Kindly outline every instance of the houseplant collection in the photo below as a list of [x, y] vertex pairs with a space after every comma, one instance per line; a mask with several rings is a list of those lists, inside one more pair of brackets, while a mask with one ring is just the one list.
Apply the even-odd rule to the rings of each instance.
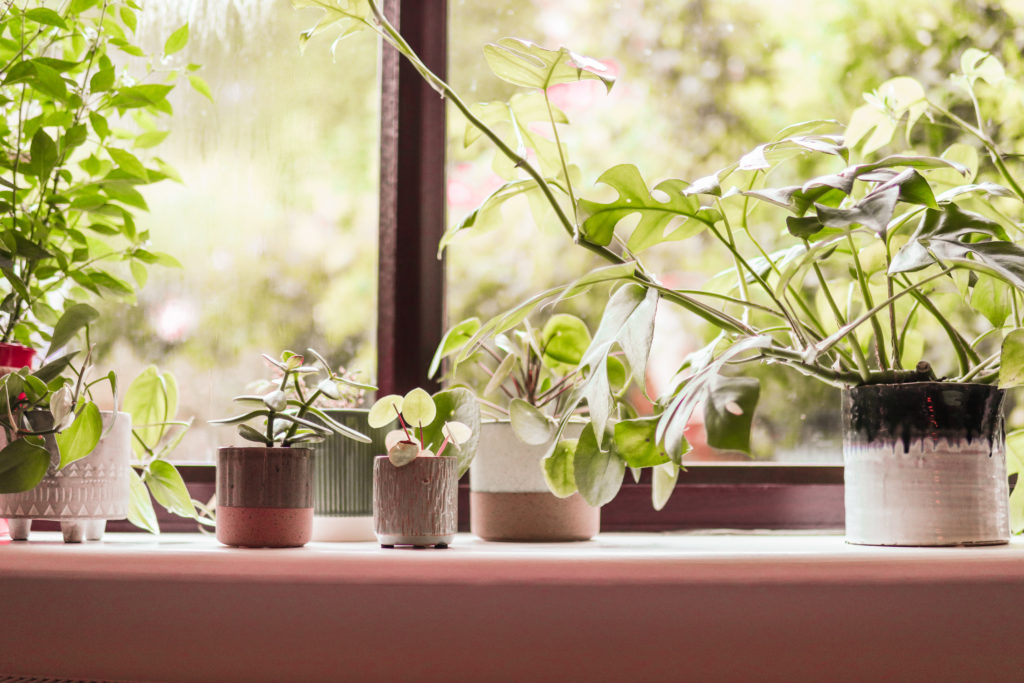
[[[560, 440], [550, 447], [547, 460], [572, 460], [575, 477], [560, 493], [577, 487], [589, 503], [605, 502], [621, 483], [625, 459], [608, 436], [614, 426], [606, 360], [613, 347], [620, 348], [642, 381], [657, 306], [676, 306], [720, 332], [706, 347], [690, 356], [668, 391], [658, 398], [648, 429], [668, 461], [653, 466], [655, 506], [663, 505], [674, 485], [689, 446], [684, 433], [694, 411], [702, 409], [710, 446], [746, 451], [760, 384], [740, 374], [744, 365], [769, 362], [846, 389], [847, 539], [859, 543], [937, 545], [1005, 542], [1008, 534], [1001, 409], [1002, 389], [1019, 384], [1022, 374], [1020, 292], [1024, 287], [1024, 252], [1016, 242], [1022, 190], [995, 135], [1000, 130], [982, 112], [982, 102], [996, 103], [1017, 87], [994, 56], [968, 49], [949, 90], [929, 94], [912, 78], [896, 78], [881, 85], [853, 115], [845, 130], [833, 120], [795, 124], [720, 171], [691, 182], [673, 178], [652, 185], [629, 163], [610, 167], [596, 179], [618, 195], [610, 201], [585, 200], [558, 131], [565, 119], [547, 96], [552, 85], [592, 78], [613, 87], [601, 64], [565, 49], [550, 50], [513, 38], [485, 46], [483, 54], [495, 75], [541, 99], [552, 139], [536, 134], [531, 121], [494, 119], [489, 113], [517, 111], [514, 101], [489, 109], [470, 104], [427, 68], [373, 1], [299, 2], [295, 5], [322, 7], [325, 16], [303, 39], [327, 30], [343, 35], [370, 29], [393, 47], [468, 121], [468, 140], [487, 138], [515, 175], [450, 233], [500, 220], [500, 212], [487, 210], [530, 191], [539, 194], [572, 243], [604, 258], [608, 265], [531, 299], [480, 326], [457, 360], [473, 354], [479, 343], [508, 331], [542, 303], [587, 291], [599, 283], [615, 283], [597, 333], [577, 366], [584, 376], [572, 399], [589, 407], [589, 425], [575, 446]], [[697, 290], [671, 288], [643, 265], [644, 252], [678, 240], [728, 255], [733, 267]], [[938, 155], [902, 150], [923, 133], [945, 145]], [[786, 161], [827, 170], [801, 178]], [[586, 470], [605, 473], [594, 486], [581, 487]], [[575, 406], [570, 403], [557, 431], [561, 435]]]
[[458, 480], [469, 467], [478, 446], [480, 430], [480, 409], [473, 393], [464, 388], [457, 387], [431, 395], [422, 389], [414, 389], [404, 396], [390, 395], [380, 398], [370, 409], [368, 421], [371, 428], [383, 428], [397, 421], [401, 427], [388, 433], [386, 438], [387, 454], [374, 459], [374, 520], [375, 532], [382, 547], [404, 546], [445, 548], [451, 543], [458, 528]]
[[[333, 434], [368, 443], [368, 437], [334, 420], [316, 404], [321, 397], [336, 398], [345, 386], [366, 387], [335, 373], [321, 355], [309, 349], [318, 365], [306, 365], [304, 356], [285, 350], [278, 360], [264, 354], [264, 358], [280, 375], [268, 393], [240, 395], [233, 400], [250, 409], [240, 415], [210, 422], [237, 425], [239, 437], [257, 446], [225, 446], [218, 450], [216, 537], [225, 545], [254, 547], [295, 547], [304, 545], [311, 539], [313, 520], [313, 451], [309, 446]], [[314, 374], [318, 380], [311, 392], [303, 380]]]

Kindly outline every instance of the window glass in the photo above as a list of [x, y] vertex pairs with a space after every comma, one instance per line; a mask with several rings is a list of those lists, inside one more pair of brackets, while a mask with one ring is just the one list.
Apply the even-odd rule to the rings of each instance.
[[[483, 58], [483, 44], [511, 35], [554, 49], [563, 46], [605, 63], [618, 80], [609, 95], [596, 80], [553, 87], [551, 98], [572, 122], [560, 130], [572, 162], [582, 170], [578, 193], [593, 200], [605, 196], [594, 181], [603, 170], [620, 163], [634, 163], [651, 186], [664, 178], [699, 179], [725, 166], [787, 125], [811, 119], [847, 120], [865, 92], [896, 75], [912, 75], [929, 88], [943, 83], [968, 46], [1013, 58], [1020, 38], [1021, 3], [982, 3], [959, 0], [852, 0], [844, 2], [729, 0], [626, 0], [596, 3], [588, 0], [451, 1], [449, 77], [458, 91], [473, 103], [508, 99], [517, 89], [492, 76]], [[566, 234], [534, 226], [526, 201], [505, 204], [501, 229], [480, 235], [462, 234], [449, 251], [448, 309], [453, 322], [475, 315], [484, 319], [545, 288], [570, 281], [602, 262], [571, 246]], [[761, 368], [762, 396], [754, 428], [753, 459], [792, 462], [841, 463], [837, 391], [787, 372]], [[494, 151], [485, 141], [464, 147], [465, 120], [451, 106], [448, 189], [449, 223], [460, 221], [502, 182], [490, 164]], [[704, 345], [714, 334], [696, 319], [662, 305], [648, 377], [652, 395], [664, 389], [686, 354]], [[730, 268], [726, 253], [695, 239], [645, 253], [645, 265], [671, 287], [699, 287], [712, 273]], [[564, 303], [558, 310], [581, 314], [595, 330], [606, 296], [598, 290]], [[687, 434], [695, 448], [690, 459], [743, 459], [742, 453], [714, 453], [701, 444], [701, 426], [695, 423]]]
[[360, 370], [364, 379], [373, 376], [376, 297], [378, 110], [377, 54], [372, 36], [358, 36], [338, 44], [333, 62], [328, 41], [319, 40], [300, 55], [298, 34], [315, 22], [320, 13], [294, 11], [289, 3], [269, 0], [185, 3], [174, 0], [148, 0], [137, 28], [142, 41], [158, 52], [171, 31], [188, 22], [191, 38], [185, 49], [171, 57], [179, 66], [195, 62], [212, 95], [212, 102], [181, 86], [175, 94], [171, 133], [157, 153], [178, 170], [183, 183], [162, 182], [146, 194], [150, 211], [139, 219], [139, 227], [151, 231], [154, 245], [180, 259], [182, 269], [153, 269], [135, 307], [107, 318], [106, 327], [93, 338], [105, 340], [103, 366], [118, 367], [122, 381], [129, 381], [140, 368], [152, 362], [175, 373], [180, 384], [181, 414], [196, 419], [176, 458], [188, 461], [211, 460], [217, 446], [237, 440], [233, 428], [206, 425], [206, 420], [233, 414], [232, 396], [245, 392], [247, 383], [268, 375], [260, 354], [315, 347], [336, 364]]

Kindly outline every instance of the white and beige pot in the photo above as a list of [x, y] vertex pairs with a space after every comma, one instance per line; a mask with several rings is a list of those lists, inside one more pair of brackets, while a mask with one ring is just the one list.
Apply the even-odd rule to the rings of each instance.
[[989, 385], [930, 382], [860, 386], [843, 391], [846, 530], [846, 542], [857, 544], [903, 546], [945, 546], [1003, 544], [1009, 541], [1008, 491], [1002, 411], [1003, 391]]
[[[107, 520], [126, 519], [130, 505], [131, 416], [124, 412], [102, 411], [103, 435], [91, 454], [58, 470], [59, 453], [52, 435], [44, 438], [51, 455], [51, 462], [46, 475], [36, 487], [26, 492], [0, 495], [0, 517], [7, 517], [12, 540], [27, 540], [33, 519], [60, 521], [65, 542], [102, 539]], [[35, 413], [41, 419], [53, 422], [48, 413]], [[42, 430], [49, 425], [36, 425]]]
[[[472, 534], [489, 541], [514, 541], [549, 542], [589, 540], [600, 531], [600, 508], [589, 506], [578, 493], [563, 499], [552, 494], [547, 487], [543, 474], [542, 459], [551, 444], [531, 446], [524, 443], [516, 437], [508, 421], [482, 423], [479, 447], [470, 469], [470, 521]], [[571, 424], [565, 436], [575, 436], [581, 428]]]

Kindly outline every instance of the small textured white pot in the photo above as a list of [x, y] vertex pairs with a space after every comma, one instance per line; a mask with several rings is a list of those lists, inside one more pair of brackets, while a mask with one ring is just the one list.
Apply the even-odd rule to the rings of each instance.
[[60, 521], [65, 542], [79, 542], [83, 540], [101, 540], [107, 521], [127, 518], [130, 502], [131, 416], [127, 413], [102, 411], [104, 433], [97, 446], [90, 455], [59, 470], [59, 454], [52, 436], [46, 436], [46, 444], [51, 453], [51, 462], [45, 478], [33, 490], [12, 494], [0, 494], [0, 517], [8, 517], [12, 540], [28, 540], [32, 519]]
[[[479, 447], [470, 469], [470, 521], [472, 533], [485, 540], [498, 541], [546, 541], [551, 542], [589, 540], [600, 531], [600, 509], [588, 505], [578, 493], [564, 499], [554, 496], [547, 487], [543, 474], [542, 459], [551, 444], [532, 446], [523, 443], [515, 435], [508, 421], [482, 423]], [[581, 425], [569, 425], [564, 436], [574, 439], [581, 431]]]
[[987, 385], [924, 382], [857, 387], [843, 393], [846, 527], [846, 542], [858, 544], [904, 546], [943, 546], [1000, 544], [1009, 542], [1008, 489], [1001, 408], [1004, 392]]

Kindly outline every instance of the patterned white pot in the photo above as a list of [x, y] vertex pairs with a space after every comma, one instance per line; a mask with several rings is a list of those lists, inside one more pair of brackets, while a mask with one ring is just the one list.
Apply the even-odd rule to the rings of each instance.
[[59, 455], [52, 436], [46, 436], [46, 444], [51, 453], [51, 462], [45, 478], [33, 490], [12, 494], [0, 494], [0, 517], [8, 517], [11, 539], [27, 541], [33, 519], [60, 521], [65, 542], [80, 542], [84, 540], [101, 540], [107, 521], [127, 518], [130, 502], [131, 416], [127, 413], [102, 411], [103, 435], [96, 448], [90, 455], [58, 471]]
[[1008, 488], [1002, 413], [1003, 391], [989, 385], [917, 382], [892, 385], [872, 385], [853, 388], [843, 392], [846, 530], [846, 541], [855, 544], [905, 546], [946, 546], [1002, 544], [1009, 542]]

